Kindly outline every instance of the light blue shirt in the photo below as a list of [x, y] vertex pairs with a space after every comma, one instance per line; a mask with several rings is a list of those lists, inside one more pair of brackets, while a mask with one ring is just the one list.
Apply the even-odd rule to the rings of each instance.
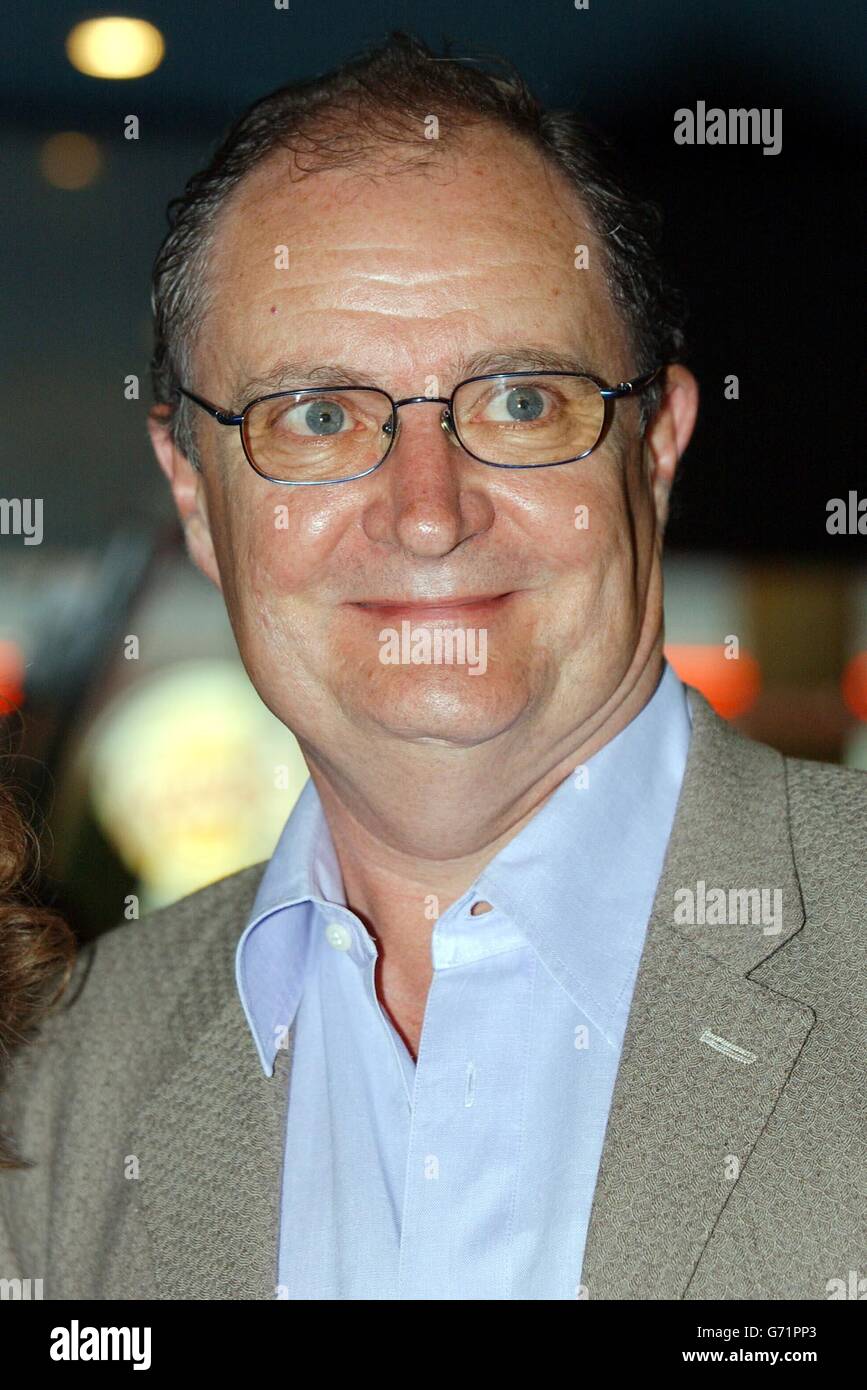
[[[312, 781], [304, 787], [263, 878], [235, 959], [239, 993], [267, 1076], [291, 1025], [294, 1031], [283, 1171], [277, 1297], [292, 1299], [574, 1299], [579, 1296], [586, 1233], [622, 1043], [647, 925], [679, 796], [692, 728], [686, 691], [668, 664], [653, 696], [637, 717], [560, 786], [482, 872], [470, 889], [434, 922], [431, 936], [432, 976], [416, 1063], [379, 1003], [373, 981], [378, 949], [363, 924], [347, 906], [331, 835]], [[489, 913], [470, 915], [476, 901], [491, 903]]]

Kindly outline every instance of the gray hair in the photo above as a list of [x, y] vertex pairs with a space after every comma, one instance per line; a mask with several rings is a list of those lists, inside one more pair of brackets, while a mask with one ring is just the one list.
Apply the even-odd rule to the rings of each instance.
[[[176, 394], [178, 384], [192, 386], [191, 367], [197, 337], [213, 299], [206, 272], [217, 217], [231, 193], [246, 176], [278, 149], [290, 150], [302, 177], [324, 169], [352, 167], [398, 144], [411, 147], [407, 158], [415, 167], [433, 161], [432, 142], [424, 137], [424, 123], [431, 113], [449, 117], [451, 133], [458, 136], [479, 123], [494, 123], [530, 141], [566, 179], [583, 201], [604, 249], [606, 284], [628, 330], [637, 375], [678, 358], [684, 348], [682, 297], [666, 282], [657, 253], [663, 220], [658, 205], [632, 197], [615, 170], [611, 143], [572, 110], [545, 110], [513, 67], [502, 58], [491, 59], [505, 75], [484, 71], [474, 59], [437, 56], [417, 37], [395, 30], [384, 43], [323, 76], [282, 87], [256, 102], [236, 121], [206, 167], [192, 176], [183, 193], [168, 204], [169, 229], [153, 265], [152, 290], [155, 336], [151, 368], [155, 401], [172, 407], [170, 426], [175, 445], [198, 467], [191, 403]], [[660, 405], [663, 384], [659, 377], [640, 399], [642, 430]]]

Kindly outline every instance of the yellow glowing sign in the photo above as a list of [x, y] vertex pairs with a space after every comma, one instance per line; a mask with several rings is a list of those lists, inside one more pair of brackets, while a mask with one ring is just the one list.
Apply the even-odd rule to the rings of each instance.
[[139, 878], [143, 906], [151, 907], [172, 901], [242, 867], [269, 858], [284, 823], [308, 776], [296, 739], [262, 704], [239, 662], [199, 660], [171, 666], [139, 682], [112, 701], [91, 729], [84, 754], [97, 818], [127, 864]]

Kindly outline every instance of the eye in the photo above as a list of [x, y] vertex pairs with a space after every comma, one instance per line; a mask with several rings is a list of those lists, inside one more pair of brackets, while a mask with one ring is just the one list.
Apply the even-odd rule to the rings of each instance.
[[511, 384], [497, 390], [496, 394], [492, 394], [484, 406], [484, 418], [486, 422], [499, 423], [511, 423], [532, 422], [543, 417], [546, 407], [550, 405], [548, 394], [538, 386], [531, 384]]
[[273, 422], [279, 428], [303, 437], [322, 438], [331, 436], [352, 428], [352, 422], [344, 408], [335, 400], [328, 398], [317, 398], [311, 401], [307, 400], [281, 412], [279, 418]]

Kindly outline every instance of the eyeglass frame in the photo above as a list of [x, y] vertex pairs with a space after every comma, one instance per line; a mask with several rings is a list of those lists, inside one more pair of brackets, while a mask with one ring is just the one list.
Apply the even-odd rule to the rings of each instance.
[[[557, 467], [583, 460], [596, 450], [607, 433], [612, 401], [637, 395], [649, 386], [664, 369], [662, 363], [650, 372], [609, 388], [600, 377], [590, 373], [550, 370], [489, 373], [471, 377], [457, 384], [449, 397], [415, 396], [396, 400], [383, 388], [361, 385], [326, 385], [267, 393], [250, 401], [237, 414], [218, 406], [179, 384], [174, 389], [204, 410], [221, 425], [238, 427], [245, 458], [257, 475], [274, 484], [288, 486], [324, 486], [359, 480], [378, 470], [386, 461], [397, 438], [399, 429], [398, 408], [408, 404], [435, 403], [445, 406], [440, 418], [441, 428], [467, 455], [485, 466], [510, 470]], [[454, 397], [463, 386], [482, 381], [548, 377], [580, 377], [593, 382], [604, 402], [604, 413], [599, 435], [591, 448], [572, 458], [541, 464], [504, 464], [482, 459], [468, 448], [459, 435], [454, 416]], [[385, 397], [391, 404], [391, 436], [386, 451], [376, 464], [360, 473], [337, 479], [297, 480], [275, 478], [265, 473], [257, 466], [248, 450], [244, 430], [245, 417], [252, 408], [264, 401], [291, 396], [317, 396], [339, 391], [370, 391]]]

